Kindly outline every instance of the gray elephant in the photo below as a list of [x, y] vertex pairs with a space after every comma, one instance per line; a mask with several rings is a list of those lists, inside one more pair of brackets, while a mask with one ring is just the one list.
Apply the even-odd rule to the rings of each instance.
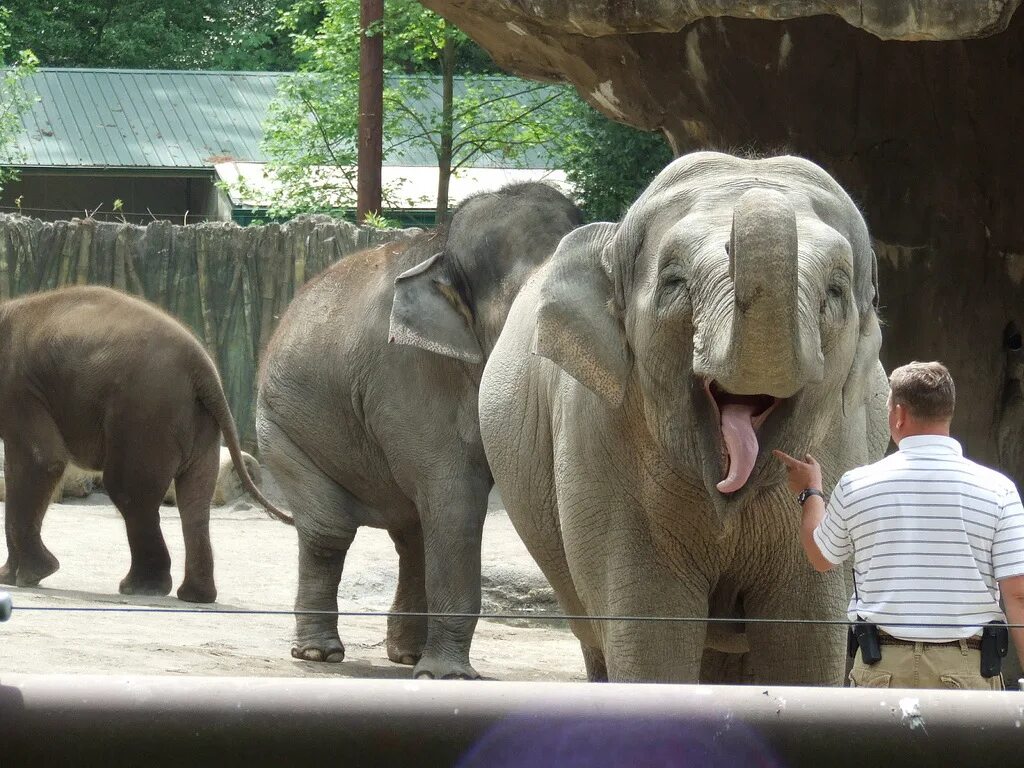
[[[878, 360], [881, 337], [876, 310], [876, 269], [866, 226], [851, 199], [829, 175], [809, 161], [791, 157], [751, 160], [706, 151], [679, 158], [661, 172], [618, 224], [598, 223], [574, 230], [521, 291], [485, 369], [480, 392], [481, 432], [492, 470], [514, 525], [554, 588], [565, 611], [575, 615], [698, 617], [696, 623], [573, 620], [590, 680], [697, 681], [706, 644], [729, 651], [729, 637], [699, 620], [705, 617], [843, 619], [847, 593], [842, 572], [819, 575], [806, 563], [798, 543], [799, 512], [770, 449], [818, 456], [829, 488], [844, 470], [882, 456], [886, 443], [886, 378]], [[845, 648], [843, 627], [746, 622], [753, 680], [798, 684], [841, 683]]]
[[[580, 210], [558, 191], [543, 184], [522, 184], [473, 197], [458, 207], [448, 229], [348, 256], [313, 281], [294, 299], [270, 342], [261, 369], [256, 418], [261, 458], [280, 484], [294, 515], [299, 538], [298, 610], [337, 611], [337, 594], [346, 553], [360, 525], [388, 529], [399, 556], [399, 573], [393, 611], [478, 614], [481, 600], [480, 546], [488, 495], [493, 483], [481, 443], [477, 413], [478, 387], [484, 361], [499, 335], [509, 308], [522, 283], [554, 250], [562, 236], [581, 223]], [[415, 676], [478, 678], [468, 659], [476, 617], [390, 617], [386, 650], [391, 661], [415, 665]], [[297, 615], [296, 659], [336, 662], [345, 657], [336, 615]]]

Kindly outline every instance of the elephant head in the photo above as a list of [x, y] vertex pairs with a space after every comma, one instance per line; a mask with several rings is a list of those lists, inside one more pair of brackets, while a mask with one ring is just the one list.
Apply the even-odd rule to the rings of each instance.
[[431, 242], [437, 251], [425, 260], [399, 275], [396, 279], [389, 334], [391, 342], [416, 346], [441, 355], [474, 364], [483, 363], [499, 336], [512, 302], [526, 279], [554, 251], [561, 237], [583, 222], [580, 210], [559, 191], [542, 183], [515, 184], [467, 199], [457, 208], [447, 229], [436, 233]]
[[722, 515], [740, 507], [759, 488], [782, 479], [768, 449], [818, 450], [842, 427], [845, 413], [863, 407], [869, 375], [877, 368], [881, 336], [877, 316], [876, 267], [864, 221], [850, 198], [828, 174], [809, 161], [792, 157], [749, 160], [706, 151], [679, 158], [662, 171], [617, 225], [597, 224], [578, 229], [563, 240], [541, 287], [533, 351], [551, 360], [614, 408], [633, 407], [671, 467], [702, 482]]

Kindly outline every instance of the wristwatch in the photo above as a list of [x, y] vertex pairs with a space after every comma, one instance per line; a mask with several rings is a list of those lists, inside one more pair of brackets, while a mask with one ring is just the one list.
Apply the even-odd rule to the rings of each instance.
[[813, 488], [805, 488], [797, 497], [797, 501], [802, 507], [810, 496], [818, 496], [824, 500], [825, 496], [821, 490]]

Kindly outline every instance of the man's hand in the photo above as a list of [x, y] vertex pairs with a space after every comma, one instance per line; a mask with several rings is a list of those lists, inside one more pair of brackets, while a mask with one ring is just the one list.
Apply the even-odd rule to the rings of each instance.
[[796, 495], [808, 488], [822, 490], [822, 478], [820, 464], [809, 454], [805, 455], [806, 461], [801, 461], [780, 450], [773, 450], [773, 455], [783, 463], [787, 471], [787, 484], [792, 493]]

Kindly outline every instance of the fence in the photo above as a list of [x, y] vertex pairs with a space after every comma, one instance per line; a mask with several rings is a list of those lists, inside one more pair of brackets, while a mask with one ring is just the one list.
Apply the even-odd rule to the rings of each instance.
[[0, 214], [0, 300], [67, 285], [101, 284], [142, 296], [169, 311], [190, 327], [218, 363], [226, 393], [245, 447], [254, 447], [253, 405], [259, 356], [295, 292], [301, 285], [341, 257], [364, 248], [410, 234], [413, 230], [380, 230], [360, 227], [325, 216], [302, 216], [283, 224], [243, 227], [221, 222], [182, 226], [159, 221], [143, 226], [83, 219], [47, 222], [15, 215]]

